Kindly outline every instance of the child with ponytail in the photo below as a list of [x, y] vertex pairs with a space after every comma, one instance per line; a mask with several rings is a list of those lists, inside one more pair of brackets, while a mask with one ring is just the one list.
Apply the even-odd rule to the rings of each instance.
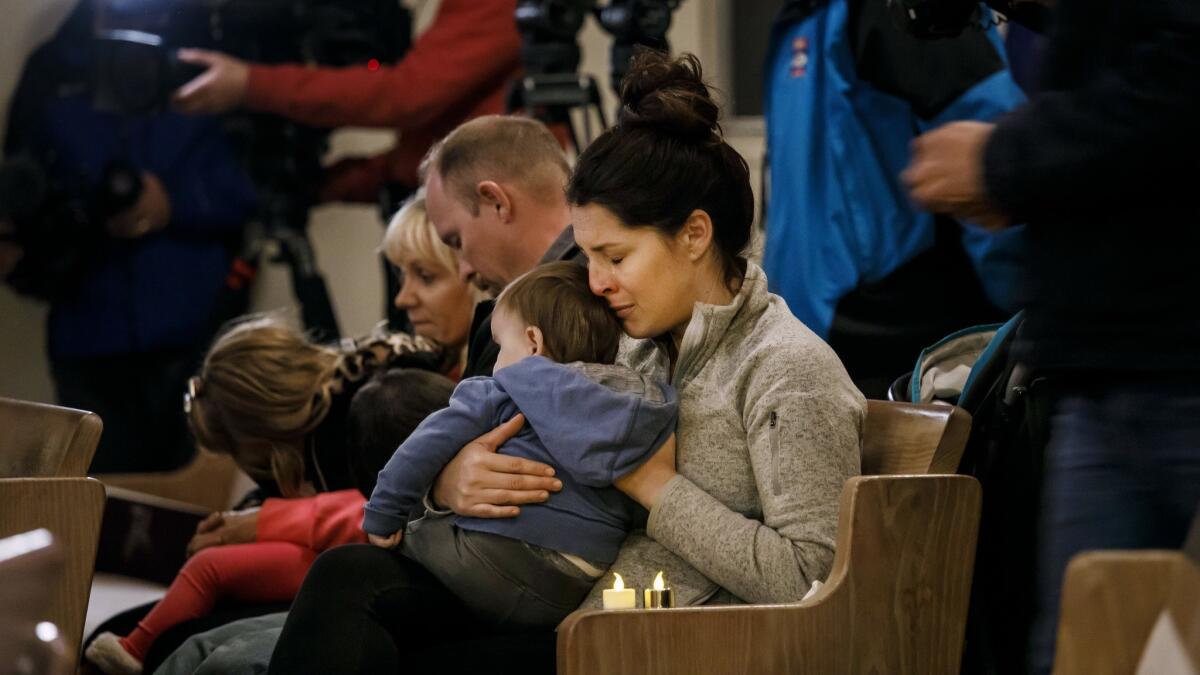
[[366, 542], [357, 524], [379, 468], [427, 415], [446, 406], [454, 383], [433, 371], [445, 367], [438, 344], [405, 334], [381, 334], [335, 346], [316, 345], [276, 318], [255, 317], [238, 323], [216, 340], [185, 394], [185, 410], [199, 447], [229, 455], [259, 486], [268, 499], [251, 523], [254, 530], [250, 543], [222, 542], [219, 525], [237, 514], [215, 514], [201, 524], [189, 558], [163, 598], [127, 637], [101, 633], [86, 650], [86, 658], [106, 674], [138, 674], [151, 644], [168, 628], [209, 613], [222, 597], [248, 603], [286, 602], [295, 596], [317, 553], [337, 545]]

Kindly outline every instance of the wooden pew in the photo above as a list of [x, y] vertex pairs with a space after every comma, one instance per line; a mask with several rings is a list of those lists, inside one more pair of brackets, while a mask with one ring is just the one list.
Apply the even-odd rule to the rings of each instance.
[[935, 474], [956, 469], [969, 431], [970, 415], [955, 407], [870, 401], [863, 441], [863, 476], [848, 480], [842, 495], [837, 550], [828, 582], [812, 597], [800, 603], [776, 605], [708, 606], [668, 610], [576, 611], [558, 629], [558, 675], [644, 674], [671, 675], [687, 673], [765, 675], [788, 673], [823, 675], [830, 673], [951, 674], [959, 671], [980, 509], [980, 488], [972, 477]]
[[94, 413], [46, 404], [0, 398], [0, 538], [41, 528], [48, 530], [62, 548], [64, 561], [52, 590], [46, 619], [56, 625], [73, 662], [78, 655], [87, 607], [105, 495], [101, 482], [85, 477], [103, 429], [102, 420]]
[[65, 555], [65, 563], [50, 593], [50, 602], [45, 619], [56, 625], [73, 660], [78, 656], [87, 607], [105, 495], [104, 486], [98, 481], [87, 478], [0, 478], [0, 538], [42, 528], [48, 530], [61, 545]]
[[1184, 550], [1090, 551], [1075, 556], [1068, 566], [1064, 579], [1054, 670], [1055, 675], [1193, 675], [1200, 673], [1200, 519], [1197, 520]]
[[0, 673], [11, 673], [17, 663], [26, 664], [25, 672], [53, 675], [68, 675], [74, 660], [54, 627], [49, 627], [45, 621], [52, 587], [59, 581], [64, 558], [62, 548], [47, 529], [39, 529], [0, 539]]
[[86, 476], [104, 425], [95, 413], [45, 404], [5, 398], [0, 398], [0, 478], [17, 477], [82, 477]]

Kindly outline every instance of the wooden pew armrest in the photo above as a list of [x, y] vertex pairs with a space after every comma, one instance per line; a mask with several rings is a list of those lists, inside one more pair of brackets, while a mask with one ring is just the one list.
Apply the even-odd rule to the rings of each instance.
[[[819, 635], [823, 612], [803, 603], [782, 605], [724, 605], [655, 610], [579, 610], [568, 616], [558, 628], [558, 675], [590, 675], [602, 673], [638, 673], [658, 675], [679, 675], [702, 672], [711, 673], [756, 672], [745, 659], [744, 651], [753, 649], [760, 654], [778, 651], [781, 658], [777, 672], [798, 672], [800, 667], [790, 667], [790, 656], [822, 648], [818, 643], [794, 639], [793, 630]], [[796, 644], [781, 650], [784, 640]]]
[[558, 675], [642, 674], [647, 675], [808, 673], [813, 675], [837, 672], [958, 673], [981, 501], [978, 481], [962, 475], [857, 477], [849, 480], [843, 488], [837, 550], [827, 582], [815, 595], [801, 602], [776, 605], [727, 605], [658, 610], [580, 610], [568, 616], [557, 629]]

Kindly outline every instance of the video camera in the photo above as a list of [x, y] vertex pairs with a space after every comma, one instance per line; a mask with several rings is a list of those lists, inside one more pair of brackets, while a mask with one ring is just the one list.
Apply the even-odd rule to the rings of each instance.
[[1044, 4], [1035, 0], [986, 0], [986, 6], [977, 0], [887, 0], [888, 7], [895, 21], [905, 32], [922, 39], [936, 39], [956, 37], [969, 27], [985, 27], [991, 25], [990, 12], [994, 10], [1009, 20], [1015, 21], [1039, 32], [1045, 32], [1049, 25], [1050, 9]]
[[607, 5], [598, 6], [595, 0], [519, 0], [515, 14], [516, 25], [522, 38], [521, 57], [526, 76], [515, 84], [508, 101], [508, 110], [524, 109], [550, 123], [567, 124], [575, 149], [583, 149], [570, 121], [569, 111], [574, 108], [582, 109], [586, 138], [591, 139], [591, 119], [588, 110], [594, 110], [602, 128], [607, 125], [598, 88], [593, 77], [577, 73], [580, 57], [577, 35], [588, 15], [594, 15], [604, 29], [614, 37], [610, 52], [610, 86], [617, 92], [636, 47], [641, 46], [664, 50], [670, 49], [666, 36], [673, 14], [683, 0], [610, 0]]
[[[63, 89], [88, 92], [96, 109], [123, 115], [142, 115], [164, 110], [174, 90], [202, 71], [175, 58], [179, 47], [215, 49], [256, 63], [298, 63], [339, 66], [372, 61], [385, 64], [400, 58], [410, 45], [411, 17], [397, 0], [83, 0], [56, 38], [90, 44], [90, 72], [81, 73], [39, 62], [36, 52], [27, 67], [30, 97], [43, 101]], [[9, 159], [0, 165], [0, 219], [12, 223], [16, 231], [4, 237], [23, 245], [27, 255], [8, 280], [17, 290], [47, 298], [71, 284], [87, 254], [103, 236], [106, 219], [135, 203], [141, 187], [140, 172], [117, 161], [107, 168], [98, 184], [84, 177], [63, 177], [63, 163], [40, 147], [23, 147], [10, 134]], [[320, 337], [336, 338], [339, 331], [324, 282], [316, 268], [305, 228], [320, 177], [328, 132], [260, 114], [238, 113], [226, 116], [225, 126], [259, 191], [261, 232], [249, 235], [240, 257], [245, 261], [257, 260], [266, 239], [279, 243], [280, 259], [292, 267], [293, 289], [301, 305], [305, 323]]]
[[124, 113], [146, 113], [165, 106], [172, 92], [202, 70], [178, 61], [175, 54], [180, 47], [200, 47], [216, 50], [256, 63], [298, 63], [339, 66], [375, 61], [388, 64], [401, 56], [410, 43], [411, 17], [397, 0], [103, 0], [96, 6], [94, 99], [98, 109]]
[[[126, 112], [150, 110], [163, 106], [175, 90], [200, 72], [174, 58], [177, 47], [204, 46], [256, 63], [300, 63], [327, 66], [394, 62], [406, 52], [411, 40], [411, 15], [395, 0], [134, 0], [171, 6], [171, 18], [156, 31], [141, 31], [120, 20], [115, 27], [101, 16], [96, 37], [98, 50], [95, 104]], [[317, 268], [305, 227], [323, 171], [320, 161], [327, 148], [327, 130], [311, 128], [267, 115], [241, 113], [227, 117], [226, 129], [246, 160], [247, 168], [259, 191], [261, 232], [248, 237], [240, 258], [252, 267], [268, 239], [278, 244], [278, 260], [290, 266], [293, 290], [301, 308], [303, 320], [315, 339], [336, 339], [340, 333], [324, 279]], [[110, 5], [132, 0], [108, 0]]]
[[18, 292], [48, 300], [53, 299], [70, 286], [77, 277], [89, 253], [104, 236], [103, 225], [109, 218], [134, 205], [142, 193], [141, 173], [124, 162], [114, 162], [105, 167], [97, 183], [91, 184], [82, 179], [72, 181], [73, 188], [51, 181], [39, 163], [28, 155], [19, 155], [0, 164], [0, 220], [12, 224], [13, 231], [0, 237], [20, 245], [25, 252], [22, 261], [7, 280]]

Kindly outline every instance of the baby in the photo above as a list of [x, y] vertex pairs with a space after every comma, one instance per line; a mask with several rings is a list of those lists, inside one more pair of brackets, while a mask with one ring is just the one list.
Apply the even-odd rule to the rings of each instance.
[[[482, 619], [512, 627], [553, 626], [577, 607], [613, 560], [628, 530], [644, 522], [645, 510], [610, 485], [653, 455], [674, 434], [678, 397], [670, 386], [656, 383], [631, 369], [614, 364], [622, 329], [604, 300], [589, 291], [586, 268], [570, 262], [544, 264], [514, 282], [498, 297], [491, 324], [494, 339], [501, 349], [492, 376], [464, 379], [452, 394], [449, 407], [429, 416], [396, 452], [382, 471], [366, 507], [362, 526], [372, 543], [389, 549], [399, 546], [401, 553], [425, 567]], [[538, 461], [554, 467], [563, 487], [545, 503], [523, 506], [517, 517], [490, 519], [459, 517], [432, 512], [414, 520], [408, 519], [442, 469], [466, 444], [521, 412], [529, 423], [498, 452]]]

